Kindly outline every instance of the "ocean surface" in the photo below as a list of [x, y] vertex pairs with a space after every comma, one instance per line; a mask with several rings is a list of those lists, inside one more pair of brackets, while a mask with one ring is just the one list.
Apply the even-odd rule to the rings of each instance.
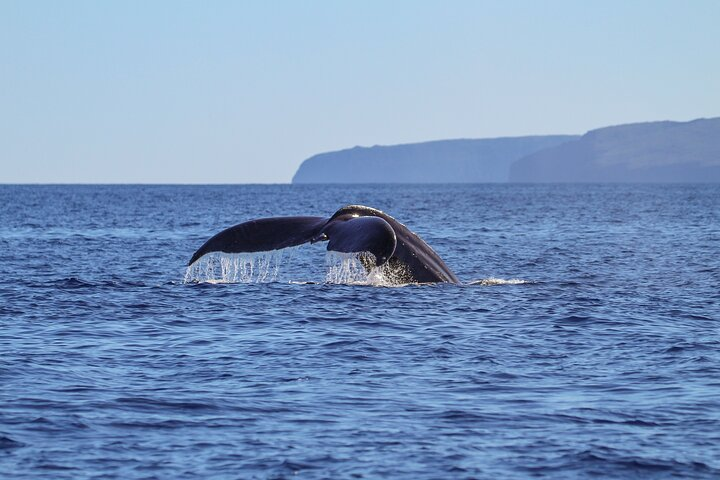
[[[410, 479], [720, 478], [720, 185], [485, 185], [73, 186], [0, 186], [0, 478], [246, 479], [328, 479], [377, 478]], [[289, 215], [329, 215], [346, 204], [366, 204], [386, 211], [426, 239], [464, 283], [391, 286], [381, 278], [359, 274], [346, 259], [326, 255], [323, 245], [306, 245], [281, 254], [212, 257], [189, 271], [186, 261], [205, 240], [226, 227], [254, 218]]]

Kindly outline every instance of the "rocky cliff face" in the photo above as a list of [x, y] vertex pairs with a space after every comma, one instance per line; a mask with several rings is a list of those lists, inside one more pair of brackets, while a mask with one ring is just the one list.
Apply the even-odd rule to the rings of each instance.
[[515, 161], [531, 153], [577, 139], [576, 136], [559, 135], [470, 140], [448, 140], [391, 146], [359, 147], [316, 155], [304, 161], [293, 178], [293, 183], [460, 183], [483, 182], [507, 182], [509, 175], [510, 165]]
[[720, 118], [694, 120], [689, 122], [655, 122], [623, 125], [592, 130], [578, 139], [536, 152], [514, 162], [510, 169], [509, 180], [513, 182], [720, 182]]

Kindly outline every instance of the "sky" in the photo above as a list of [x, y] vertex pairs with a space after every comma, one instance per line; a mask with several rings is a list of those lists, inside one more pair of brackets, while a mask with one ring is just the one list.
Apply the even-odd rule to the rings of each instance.
[[318, 153], [357, 146], [386, 145], [444, 139], [580, 133], [603, 126], [654, 120], [684, 120], [720, 116], [720, 0], [603, 0], [425, 1], [421, 0], [185, 1], [140, 0], [74, 1], [0, 0], [0, 183], [287, 183], [303, 160]]

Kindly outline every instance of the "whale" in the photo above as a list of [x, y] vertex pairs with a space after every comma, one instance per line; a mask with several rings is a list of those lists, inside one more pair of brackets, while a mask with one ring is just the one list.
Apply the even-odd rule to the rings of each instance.
[[251, 220], [225, 229], [208, 239], [192, 256], [188, 265], [192, 265], [205, 255], [213, 252], [234, 253], [245, 253], [273, 251], [309, 243], [327, 242], [327, 251], [357, 254], [364, 267], [369, 270], [375, 267], [389, 268], [402, 283], [459, 283], [458, 278], [434, 250], [420, 237], [394, 218], [380, 210], [362, 205], [349, 205], [339, 209], [331, 217], [307, 216], [274, 217]]

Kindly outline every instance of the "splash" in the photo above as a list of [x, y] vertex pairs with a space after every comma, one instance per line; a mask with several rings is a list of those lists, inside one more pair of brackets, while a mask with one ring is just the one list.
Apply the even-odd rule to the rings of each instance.
[[325, 279], [326, 283], [339, 284], [385, 286], [401, 286], [412, 282], [406, 267], [387, 263], [379, 267], [375, 266], [375, 257], [368, 253], [344, 253], [328, 251], [326, 257], [327, 274]]
[[[302, 284], [315, 284], [313, 272], [316, 259], [311, 255], [296, 255], [297, 250], [302, 247], [292, 247], [285, 249], [265, 252], [232, 254], [216, 252], [205, 255], [192, 265], [188, 266], [185, 272], [183, 283], [265, 283], [279, 281], [281, 274], [287, 277], [286, 267], [290, 267], [290, 276], [299, 278], [283, 278], [291, 283]], [[335, 284], [383, 286], [401, 286], [414, 283], [406, 267], [398, 262], [389, 262], [379, 267], [375, 266], [375, 257], [368, 253], [341, 253], [327, 250], [325, 257], [326, 272], [324, 278], [324, 283]], [[298, 270], [295, 261], [301, 264]]]
[[363, 259], [357, 254], [328, 251], [326, 257], [325, 263], [327, 268], [326, 279], [326, 283], [345, 284], [368, 284], [368, 272], [363, 264]]
[[470, 285], [492, 286], [501, 285], [517, 285], [534, 283], [535, 282], [519, 279], [503, 279], [491, 277], [489, 278], [470, 282]]
[[186, 269], [184, 283], [263, 283], [276, 281], [280, 272], [280, 268], [284, 261], [293, 257], [295, 252], [296, 248], [289, 248], [285, 249], [263, 252], [231, 254], [223, 253], [212, 253], [204, 256]]

